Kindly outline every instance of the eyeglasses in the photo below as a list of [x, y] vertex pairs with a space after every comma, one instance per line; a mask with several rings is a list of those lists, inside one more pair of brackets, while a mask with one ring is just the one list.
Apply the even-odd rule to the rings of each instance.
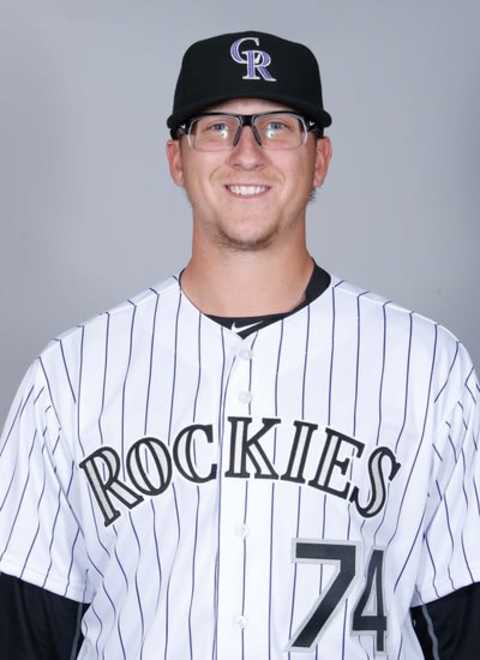
[[243, 126], [251, 127], [256, 142], [266, 150], [286, 150], [298, 148], [306, 142], [308, 132], [321, 129], [316, 124], [293, 112], [287, 111], [273, 111], [255, 114], [242, 114], [211, 112], [204, 113], [191, 119], [177, 131], [177, 138], [186, 134], [189, 145], [197, 151], [215, 151], [230, 150], [238, 144]]

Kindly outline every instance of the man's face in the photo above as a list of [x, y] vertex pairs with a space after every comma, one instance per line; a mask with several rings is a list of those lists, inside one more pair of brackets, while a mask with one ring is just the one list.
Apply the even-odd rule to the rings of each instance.
[[[258, 145], [250, 128], [244, 126], [238, 144], [229, 151], [201, 152], [190, 147], [186, 137], [167, 143], [167, 153], [172, 177], [176, 184], [184, 187], [193, 209], [194, 219], [194, 242], [212, 241], [218, 245], [244, 251], [259, 250], [269, 246], [275, 241], [288, 240], [304, 232], [305, 211], [312, 189], [320, 185], [326, 175], [331, 155], [331, 147], [328, 138], [317, 140], [310, 132], [305, 144], [296, 149], [268, 151]], [[251, 114], [274, 110], [291, 109], [281, 104], [257, 99], [236, 99], [211, 107], [208, 111], [223, 111], [244, 114]], [[254, 194], [240, 194], [240, 186], [246, 192]]]

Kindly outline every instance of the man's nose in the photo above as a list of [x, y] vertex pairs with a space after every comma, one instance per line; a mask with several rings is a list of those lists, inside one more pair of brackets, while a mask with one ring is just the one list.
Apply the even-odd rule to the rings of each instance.
[[254, 169], [261, 166], [265, 163], [265, 156], [264, 151], [257, 140], [252, 127], [248, 126], [243, 126], [240, 131], [240, 135], [236, 144], [232, 149], [229, 160], [232, 166], [241, 167], [248, 169]]

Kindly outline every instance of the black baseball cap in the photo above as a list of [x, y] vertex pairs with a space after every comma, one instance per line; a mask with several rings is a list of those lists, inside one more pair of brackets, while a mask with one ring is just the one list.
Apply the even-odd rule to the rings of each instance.
[[311, 50], [304, 45], [266, 33], [253, 30], [241, 32], [224, 34], [195, 42], [185, 52], [175, 90], [173, 110], [167, 121], [172, 137], [184, 122], [212, 105], [236, 98], [259, 98], [283, 103], [303, 114], [322, 128], [329, 126], [332, 120], [330, 114], [324, 110], [319, 68], [317, 60]]

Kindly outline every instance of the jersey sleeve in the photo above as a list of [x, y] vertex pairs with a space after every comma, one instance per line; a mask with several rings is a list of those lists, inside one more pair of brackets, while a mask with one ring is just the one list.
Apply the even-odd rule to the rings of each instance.
[[446, 380], [437, 392], [433, 403], [437, 418], [433, 427], [431, 480], [424, 522], [421, 554], [413, 606], [433, 601], [472, 583], [480, 582], [480, 556], [478, 549], [480, 534], [480, 389], [477, 375], [466, 349], [460, 344]]
[[87, 577], [85, 552], [81, 523], [70, 502], [75, 469], [75, 464], [62, 437], [62, 428], [50, 395], [48, 382], [39, 357], [29, 368], [12, 403], [0, 440], [0, 571], [76, 601], [88, 601]]

